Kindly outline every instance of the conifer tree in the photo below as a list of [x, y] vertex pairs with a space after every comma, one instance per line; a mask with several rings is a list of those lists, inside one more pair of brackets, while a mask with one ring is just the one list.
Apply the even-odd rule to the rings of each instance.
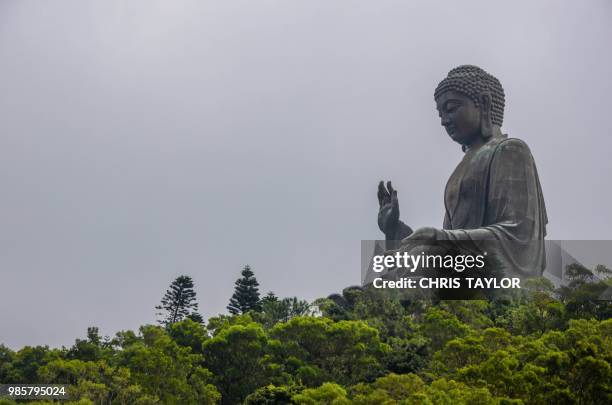
[[262, 307], [267, 304], [271, 303], [278, 302], [278, 298], [275, 294], [274, 292], [270, 291], [260, 300], [260, 304]]
[[178, 277], [174, 280], [165, 294], [161, 301], [161, 305], [155, 307], [156, 309], [164, 312], [158, 312], [157, 315], [163, 317], [158, 323], [166, 326], [180, 321], [185, 318], [197, 313], [198, 305], [196, 301], [196, 293], [194, 290], [193, 280], [189, 276], [183, 275]]
[[260, 311], [261, 307], [260, 296], [258, 289], [259, 284], [254, 276], [254, 274], [249, 265], [246, 265], [241, 273], [242, 277], [237, 280], [235, 284], [235, 290], [231, 298], [227, 308], [231, 314], [235, 315], [247, 312], [251, 310]]
[[200, 313], [194, 311], [186, 317], [197, 323], [202, 324], [204, 323], [204, 319], [202, 315]]

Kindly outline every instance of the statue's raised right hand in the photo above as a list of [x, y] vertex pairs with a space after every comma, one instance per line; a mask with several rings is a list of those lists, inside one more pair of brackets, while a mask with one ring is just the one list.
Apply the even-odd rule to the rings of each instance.
[[399, 205], [397, 196], [397, 192], [392, 186], [391, 182], [388, 180], [386, 187], [383, 181], [380, 181], [378, 188], [379, 211], [378, 216], [378, 225], [381, 231], [387, 236], [394, 236], [399, 223]]

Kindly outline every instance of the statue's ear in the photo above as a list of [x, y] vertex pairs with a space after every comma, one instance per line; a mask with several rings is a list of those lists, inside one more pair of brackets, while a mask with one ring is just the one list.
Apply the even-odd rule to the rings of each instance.
[[480, 97], [481, 121], [481, 128], [482, 134], [484, 138], [489, 138], [493, 136], [493, 128], [491, 114], [491, 109], [492, 105], [491, 96], [489, 93], [483, 93]]

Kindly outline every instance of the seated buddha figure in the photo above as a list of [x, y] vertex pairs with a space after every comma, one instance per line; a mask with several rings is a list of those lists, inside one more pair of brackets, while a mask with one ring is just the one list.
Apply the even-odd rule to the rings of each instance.
[[388, 242], [395, 241], [394, 249], [418, 249], [418, 241], [443, 241], [447, 243], [479, 245], [480, 241], [495, 241], [499, 256], [508, 270], [523, 277], [540, 276], [545, 268], [544, 238], [546, 234], [547, 214], [535, 163], [529, 148], [524, 141], [504, 135], [501, 128], [504, 116], [505, 96], [499, 80], [479, 67], [468, 65], [453, 68], [435, 89], [434, 98], [442, 125], [451, 139], [461, 145], [464, 156], [448, 179], [444, 193], [445, 214], [442, 229], [427, 227], [414, 230], [400, 219], [398, 195], [391, 182], [380, 182], [378, 189], [379, 210], [378, 223]]

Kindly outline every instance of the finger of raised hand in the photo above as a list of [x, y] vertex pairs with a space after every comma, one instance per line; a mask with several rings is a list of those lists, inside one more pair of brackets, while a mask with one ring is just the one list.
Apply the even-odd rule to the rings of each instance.
[[384, 198], [384, 191], [385, 193], [384, 186], [384, 182], [382, 181], [380, 181], [378, 187], [378, 191], [377, 195], [379, 203], [382, 206]]
[[393, 190], [392, 194], [391, 195], [391, 202], [393, 206], [393, 208], [398, 208], [399, 204], [397, 194], [397, 190]]
[[378, 197], [380, 206], [381, 206], [390, 202], [391, 201], [391, 197], [386, 188], [383, 181], [380, 181], [378, 191]]
[[387, 187], [388, 193], [390, 197], [392, 196], [394, 191], [395, 191], [392, 185], [391, 181], [388, 181], [387, 183]]

